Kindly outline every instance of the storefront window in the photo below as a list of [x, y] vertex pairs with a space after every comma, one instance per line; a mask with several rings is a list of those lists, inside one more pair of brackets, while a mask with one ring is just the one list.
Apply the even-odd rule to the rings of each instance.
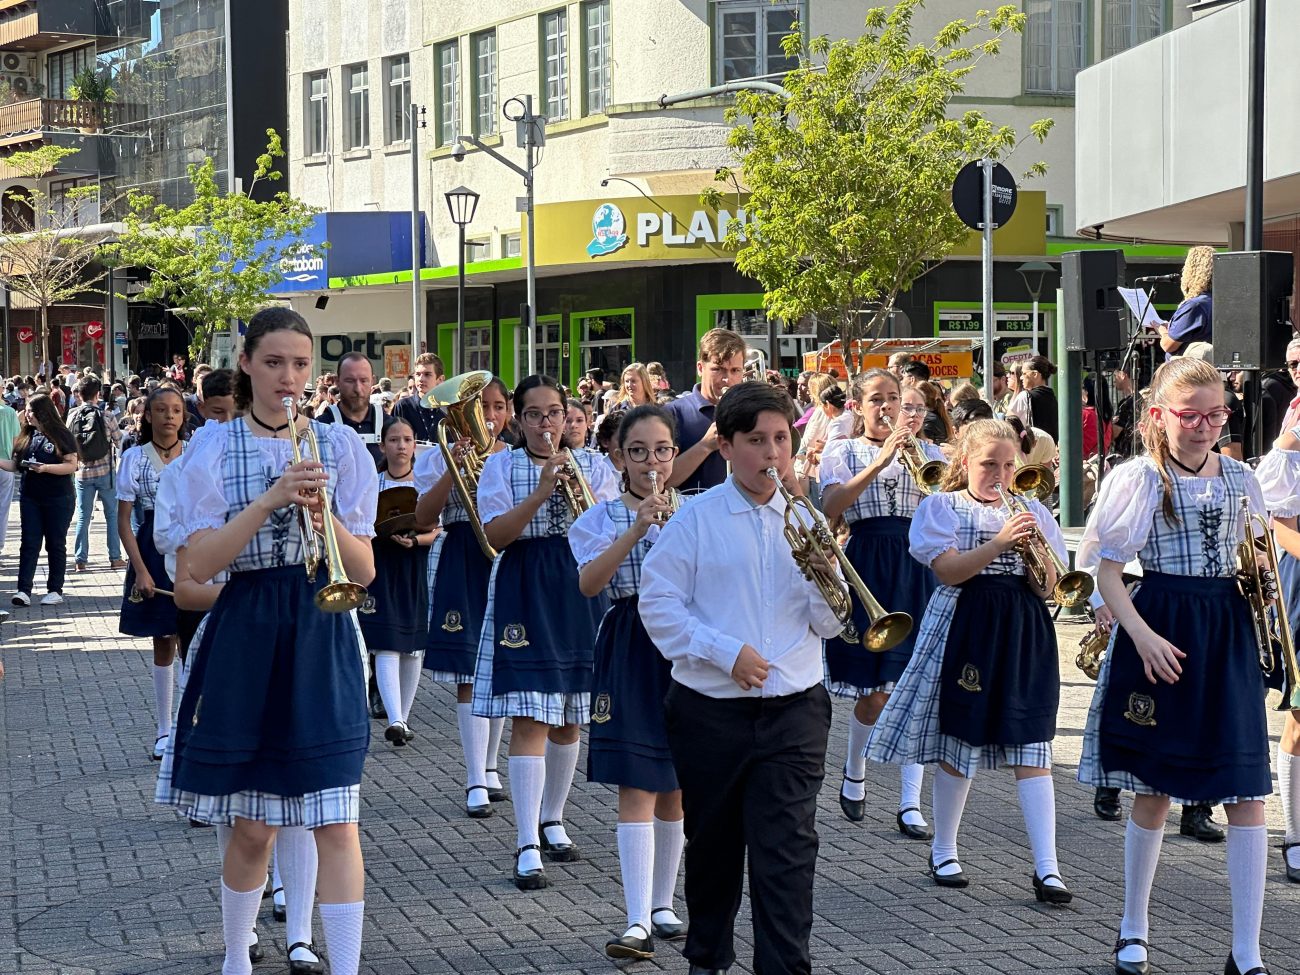
[[629, 310], [610, 313], [603, 313], [575, 316], [580, 325], [580, 371], [584, 373], [592, 369], [599, 368], [603, 370], [607, 379], [616, 381], [623, 368], [632, 362], [632, 347], [633, 313]]
[[780, 369], [786, 375], [797, 375], [801, 368], [803, 353], [815, 351], [818, 345], [815, 321], [809, 318], [793, 323], [778, 321], [779, 356], [774, 358], [769, 348], [768, 333], [768, 317], [765, 311], [760, 309], [725, 309], [714, 311], [714, 326], [734, 331], [745, 337], [748, 347], [763, 352], [768, 368]]
[[[540, 318], [534, 326], [534, 331], [536, 342], [536, 371], [564, 382], [564, 377], [560, 376], [561, 358], [561, 320], [559, 316]], [[528, 344], [527, 335], [523, 329], [519, 329], [515, 355], [516, 365], [515, 374], [520, 380], [529, 374]]]
[[466, 351], [465, 358], [467, 370], [486, 370], [491, 368], [491, 349], [492, 327], [488, 325], [483, 327], [466, 327]]

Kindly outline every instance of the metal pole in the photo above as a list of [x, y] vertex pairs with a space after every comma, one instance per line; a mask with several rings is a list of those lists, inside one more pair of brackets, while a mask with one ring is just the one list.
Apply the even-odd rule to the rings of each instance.
[[465, 264], [465, 224], [461, 223], [459, 227], [459, 241], [458, 282], [457, 303], [458, 307], [457, 328], [456, 374], [463, 374], [467, 369], [465, 351], [466, 341], [465, 296], [466, 271]]
[[1032, 347], [1035, 355], [1040, 354], [1039, 339], [1039, 303], [1040, 297], [1038, 291], [1033, 294], [1032, 315]]
[[535, 164], [535, 131], [536, 119], [533, 113], [533, 100], [530, 93], [523, 97], [525, 106], [526, 130], [526, 174], [525, 178], [528, 248], [527, 279], [527, 296], [528, 318], [527, 322], [528, 374], [536, 374], [536, 273], [534, 168]]
[[[411, 295], [412, 307], [411, 344], [410, 362], [413, 368], [415, 358], [420, 352], [419, 339], [421, 332], [421, 285], [420, 278], [422, 233], [419, 194], [419, 177], [420, 171], [418, 141], [419, 119], [420, 108], [413, 103], [409, 108], [411, 128], [410, 137], [412, 194], [411, 217], [411, 256], [412, 278]], [[400, 377], [403, 382], [406, 377]]]
[[[110, 266], [108, 270], [108, 280], [106, 344], [106, 355], [109, 386], [109, 395], [105, 398], [111, 398], [111, 387], [115, 379], [115, 360], [116, 356], [115, 333], [115, 305], [114, 268]], [[5, 310], [6, 358], [8, 362], [8, 300], [6, 295]]]
[[1249, 0], [1250, 33], [1248, 51], [1249, 85], [1247, 119], [1247, 161], [1244, 242], [1246, 251], [1262, 250], [1263, 218], [1265, 71], [1265, 38], [1266, 0]]
[[[11, 293], [6, 286], [3, 290], [4, 303], [3, 308], [4, 352], [4, 364], [5, 375], [10, 375], [11, 363], [10, 359], [11, 353], [10, 344], [11, 340], [10, 331], [10, 303]], [[110, 290], [110, 302], [111, 300], [111, 288]]]
[[994, 161], [986, 158], [980, 161], [983, 174], [982, 266], [983, 289], [983, 397], [990, 404], [994, 403], [993, 388], [993, 364], [995, 353], [995, 328], [993, 306], [993, 233], [992, 210], [992, 178]]

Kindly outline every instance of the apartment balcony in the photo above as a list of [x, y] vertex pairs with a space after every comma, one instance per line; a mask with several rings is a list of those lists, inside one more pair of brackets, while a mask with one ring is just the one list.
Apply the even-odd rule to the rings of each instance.
[[133, 39], [145, 40], [149, 37], [148, 13], [158, 8], [157, 0], [39, 0], [0, 0], [0, 50], [37, 52], [71, 42], [95, 40], [99, 50], [107, 50]]
[[95, 134], [139, 117], [137, 106], [111, 103], [99, 104], [89, 102], [36, 98], [0, 106], [0, 148], [31, 148], [22, 144], [46, 141], [48, 134], [64, 131], [75, 131], [85, 134]]

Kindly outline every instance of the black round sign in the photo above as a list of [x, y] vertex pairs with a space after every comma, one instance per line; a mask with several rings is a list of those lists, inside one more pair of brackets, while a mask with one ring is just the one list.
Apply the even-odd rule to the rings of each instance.
[[[983, 218], [983, 173], [980, 161], [973, 161], [965, 165], [955, 178], [952, 191], [952, 199], [955, 212], [966, 225], [975, 230], [982, 230]], [[1018, 193], [1014, 177], [1008, 169], [999, 163], [995, 163], [992, 170], [992, 222], [997, 227], [1005, 226], [1014, 214]]]

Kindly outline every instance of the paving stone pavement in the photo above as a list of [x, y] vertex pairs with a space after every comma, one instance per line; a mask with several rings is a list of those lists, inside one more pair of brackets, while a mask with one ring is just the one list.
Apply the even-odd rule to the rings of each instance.
[[[70, 576], [63, 606], [18, 608], [0, 630], [6, 675], [0, 687], [0, 975], [197, 975], [221, 970], [217, 855], [213, 830], [193, 829], [150, 801], [157, 767], [146, 756], [153, 740], [149, 642], [115, 633], [122, 575], [107, 569], [102, 521], [94, 522], [91, 572]], [[867, 821], [856, 825], [842, 819], [836, 796], [850, 702], [838, 701], [819, 816], [821, 842], [812, 944], [816, 972], [853, 975], [913, 972], [983, 975], [1037, 971], [1106, 975], [1122, 902], [1123, 824], [1100, 823], [1091, 813], [1091, 794], [1074, 780], [1091, 685], [1072, 665], [1081, 625], [1058, 624], [1063, 691], [1055, 775], [1062, 870], [1076, 895], [1073, 906], [1058, 910], [1035, 904], [1029, 882], [1032, 866], [1010, 772], [978, 775], [963, 823], [960, 849], [973, 885], [965, 891], [938, 891], [924, 874], [928, 845], [904, 840], [894, 828], [897, 769], [869, 766]], [[362, 790], [362, 831], [368, 878], [363, 972], [379, 975], [450, 973], [609, 973], [602, 944], [624, 928], [615, 839], [615, 793], [578, 778], [566, 818], [585, 856], [579, 864], [547, 866], [554, 886], [536, 895], [517, 892], [508, 878], [515, 833], [510, 806], [485, 821], [466, 819], [452, 689], [425, 683], [411, 717], [418, 738], [399, 751], [384, 743], [378, 722]], [[1232, 940], [1223, 848], [1179, 838], [1174, 810], [1153, 897], [1153, 960], [1161, 973], [1218, 973]], [[1285, 884], [1277, 851], [1271, 849], [1262, 942], [1273, 973], [1300, 971], [1300, 887]], [[269, 950], [257, 973], [285, 972], [283, 931], [266, 908], [259, 923]], [[0, 588], [6, 608], [16, 569], [17, 505], [8, 543], [0, 558]], [[677, 947], [661, 943], [654, 961], [632, 965], [635, 972], [686, 972]], [[747, 902], [738, 923], [738, 974], [751, 972], [752, 946]], [[1279, 842], [1280, 806], [1269, 803], [1270, 844]]]

